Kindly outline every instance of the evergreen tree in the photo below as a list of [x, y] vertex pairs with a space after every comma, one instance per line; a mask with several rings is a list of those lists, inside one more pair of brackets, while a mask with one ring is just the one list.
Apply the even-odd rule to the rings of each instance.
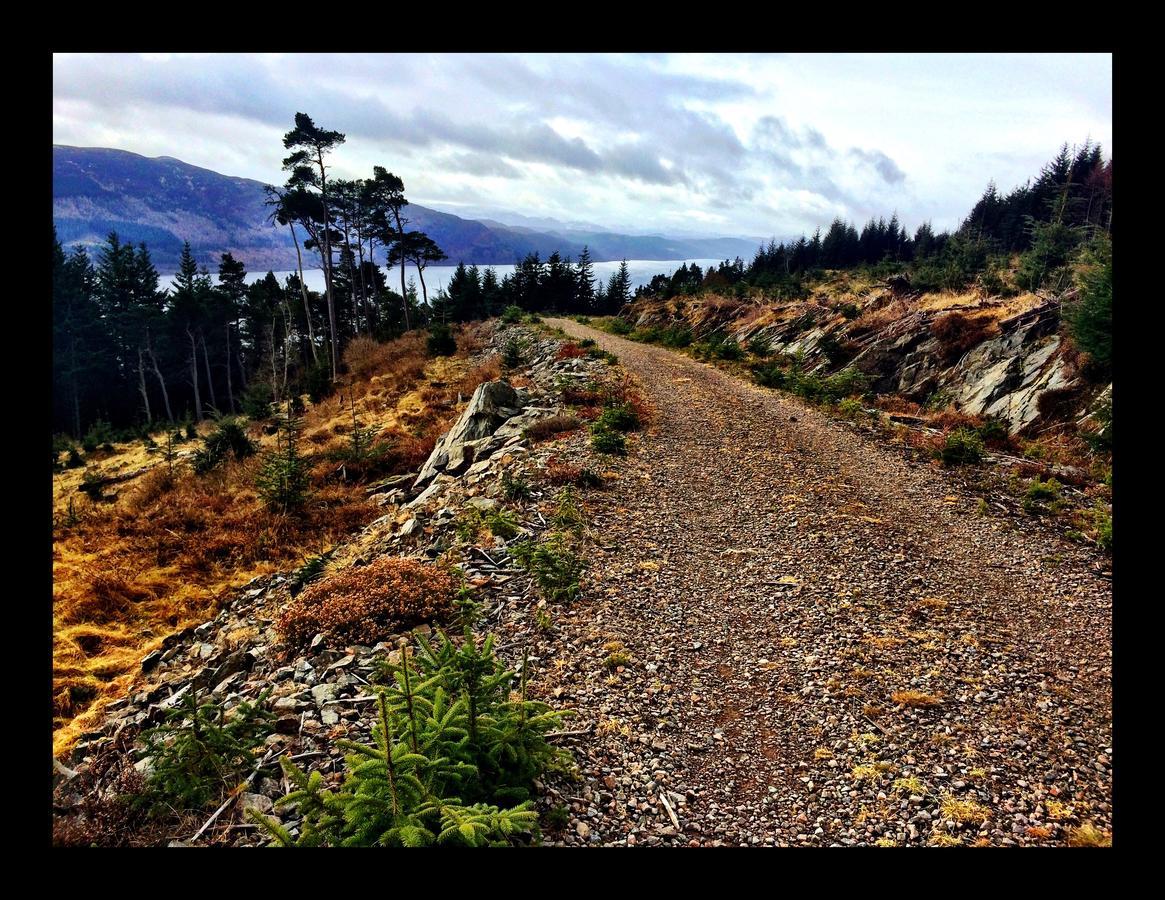
[[575, 267], [575, 285], [572, 311], [587, 314], [593, 314], [597, 312], [595, 304], [595, 282], [593, 265], [588, 246], [584, 245]]

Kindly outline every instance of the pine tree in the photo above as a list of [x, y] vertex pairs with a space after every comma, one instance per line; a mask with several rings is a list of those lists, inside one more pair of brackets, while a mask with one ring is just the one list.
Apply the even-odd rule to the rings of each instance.
[[303, 421], [294, 415], [293, 402], [287, 399], [285, 415], [280, 420], [276, 448], [266, 453], [256, 479], [257, 489], [268, 506], [284, 513], [294, 512], [304, 507], [310, 495], [310, 481], [307, 464], [298, 452], [298, 439]]

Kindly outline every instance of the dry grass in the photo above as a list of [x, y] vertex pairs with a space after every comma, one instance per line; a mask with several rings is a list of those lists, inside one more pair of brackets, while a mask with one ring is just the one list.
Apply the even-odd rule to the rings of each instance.
[[893, 702], [912, 708], [934, 708], [942, 705], [943, 699], [941, 695], [934, 695], [912, 690], [894, 692], [891, 696]]
[[949, 794], [945, 794], [941, 797], [940, 806], [940, 812], [943, 817], [965, 825], [981, 825], [990, 819], [990, 810], [973, 800], [969, 799], [958, 799]]
[[1111, 847], [1112, 843], [1111, 835], [1102, 831], [1089, 822], [1085, 822], [1081, 826], [1069, 830], [1067, 838], [1069, 847]]
[[[313, 500], [301, 518], [267, 512], [253, 485], [258, 458], [230, 463], [211, 475], [196, 478], [184, 464], [172, 482], [141, 443], [120, 445], [101, 465], [106, 474], [154, 466], [142, 476], [114, 487], [117, 497], [112, 503], [77, 502], [82, 512], [71, 525], [62, 514], [80, 483], [80, 469], [54, 475], [54, 638], [54, 754], [66, 752], [79, 735], [95, 726], [105, 705], [125, 693], [138, 678], [140, 658], [158, 647], [169, 632], [206, 620], [224, 596], [259, 575], [284, 570], [342, 540], [376, 516], [378, 508], [364, 496], [359, 465], [338, 466], [333, 457], [349, 446], [353, 403], [363, 426], [375, 428], [383, 452], [376, 467], [389, 473], [415, 470], [427, 458], [437, 438], [458, 414], [458, 397], [465, 401], [479, 382], [499, 376], [496, 359], [471, 369], [463, 355], [482, 345], [481, 328], [469, 327], [458, 330], [459, 355], [430, 361], [424, 356], [424, 335], [410, 335], [384, 345], [358, 347], [349, 363], [352, 368], [379, 365], [399, 367], [350, 377], [337, 393], [306, 410], [304, 451], [313, 470]], [[253, 427], [252, 438], [268, 447], [274, 439]]]

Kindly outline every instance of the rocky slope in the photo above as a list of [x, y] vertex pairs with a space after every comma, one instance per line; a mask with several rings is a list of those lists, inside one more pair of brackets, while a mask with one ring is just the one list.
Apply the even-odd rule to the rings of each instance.
[[866, 374], [875, 393], [895, 394], [922, 404], [940, 398], [970, 415], [1000, 418], [1014, 434], [1023, 432], [1042, 420], [1041, 398], [1054, 391], [1058, 416], [1084, 416], [1099, 391], [1083, 378], [1077, 361], [1062, 337], [1061, 308], [1064, 298], [1043, 298], [1030, 295], [1007, 299], [978, 296], [926, 296], [910, 292], [908, 282], [895, 279], [838, 295], [824, 290], [804, 301], [766, 305], [724, 299], [665, 301], [646, 298], [632, 302], [623, 315], [640, 327], [689, 327], [698, 339], [717, 330], [744, 344], [754, 338], [767, 342], [776, 354], [804, 354], [808, 370], [826, 372], [850, 365]]

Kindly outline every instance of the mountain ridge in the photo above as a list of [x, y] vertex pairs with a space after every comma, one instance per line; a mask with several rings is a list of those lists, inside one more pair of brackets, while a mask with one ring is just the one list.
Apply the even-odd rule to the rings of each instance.
[[[76, 246], [95, 248], [114, 230], [126, 242], [146, 241], [156, 266], [164, 274], [175, 272], [184, 239], [189, 241], [198, 262], [214, 270], [222, 252], [230, 252], [251, 270], [296, 268], [295, 250], [288, 232], [269, 223], [262, 182], [193, 165], [171, 156], [149, 157], [116, 148], [79, 147], [53, 144], [53, 219], [66, 251]], [[514, 263], [533, 251], [545, 257], [556, 250], [562, 255], [576, 257], [586, 243], [595, 262], [626, 258], [653, 260], [748, 257], [756, 250], [756, 242], [739, 238], [694, 239], [661, 235], [627, 235], [612, 231], [573, 231], [564, 233], [465, 218], [412, 203], [407, 207], [411, 226], [429, 234], [448, 255], [450, 263], [487, 265]]]

